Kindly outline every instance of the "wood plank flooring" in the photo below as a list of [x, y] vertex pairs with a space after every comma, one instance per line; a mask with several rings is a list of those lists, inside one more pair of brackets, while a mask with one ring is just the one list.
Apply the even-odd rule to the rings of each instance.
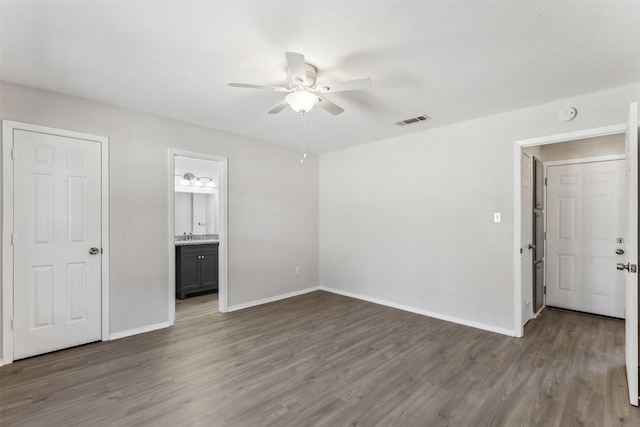
[[213, 314], [218, 312], [218, 293], [211, 293], [207, 294], [188, 297], [182, 300], [176, 299], [175, 306], [175, 322], [179, 322], [206, 315]]
[[549, 309], [527, 326], [525, 339], [511, 338], [320, 291], [289, 299], [228, 314], [214, 312], [177, 321], [175, 327], [109, 342], [100, 342], [24, 360], [0, 368], [0, 425], [6, 426], [469, 426], [640, 426], [640, 409], [628, 405], [624, 363], [623, 321]]

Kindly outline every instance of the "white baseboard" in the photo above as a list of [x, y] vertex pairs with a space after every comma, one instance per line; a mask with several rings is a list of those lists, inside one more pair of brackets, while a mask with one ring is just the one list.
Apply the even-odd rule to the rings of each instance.
[[3, 363], [2, 359], [0, 359], [0, 367], [4, 365], [4, 361]]
[[247, 308], [281, 300], [319, 290], [321, 288], [316, 286], [300, 290], [263, 299], [227, 307], [227, 312], [235, 311]]
[[111, 333], [110, 336], [110, 340], [113, 340], [135, 335], [152, 331], [169, 327], [170, 326], [169, 322], [163, 322], [161, 323], [153, 324], [137, 328], [119, 332]]
[[438, 319], [475, 328], [508, 336], [515, 337], [516, 335], [514, 331], [507, 329], [484, 324], [443, 314], [407, 306], [387, 301], [337, 289], [321, 285], [318, 289], [325, 291], [345, 296], [370, 302], [410, 312]]

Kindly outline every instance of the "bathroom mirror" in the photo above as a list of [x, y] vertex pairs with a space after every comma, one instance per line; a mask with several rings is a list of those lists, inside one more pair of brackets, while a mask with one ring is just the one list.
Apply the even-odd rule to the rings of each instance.
[[175, 235], [191, 234], [195, 235], [212, 234], [217, 234], [219, 225], [217, 224], [218, 218], [217, 210], [219, 205], [219, 193], [216, 185], [219, 181], [219, 172], [217, 163], [212, 161], [180, 156], [175, 156], [174, 194], [175, 198]]
[[190, 234], [216, 234], [216, 229], [215, 223], [216, 219], [215, 212], [217, 194], [209, 194], [182, 192], [175, 192], [175, 235]]

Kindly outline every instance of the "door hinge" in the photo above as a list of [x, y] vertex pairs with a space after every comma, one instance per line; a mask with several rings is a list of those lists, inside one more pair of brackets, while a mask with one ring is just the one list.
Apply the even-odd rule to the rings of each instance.
[[545, 177], [544, 180], [544, 184], [546, 187], [547, 183], [547, 177]]
[[11, 329], [12, 331], [15, 330], [15, 319], [11, 319]]
[[523, 252], [523, 250], [521, 247], [520, 249], [520, 254], [524, 253]]
[[14, 235], [15, 234], [11, 233], [11, 245], [14, 245]]
[[544, 235], [544, 240], [547, 240], [547, 233], [545, 230]]
[[14, 148], [11, 148], [11, 156], [12, 160], [15, 160], [15, 155]]
[[543, 288], [543, 294], [546, 295], [546, 289], [547, 291], [546, 284]]

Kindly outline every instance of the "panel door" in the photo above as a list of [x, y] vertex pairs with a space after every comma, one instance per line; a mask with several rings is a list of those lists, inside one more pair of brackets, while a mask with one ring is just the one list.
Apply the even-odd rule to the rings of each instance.
[[545, 237], [544, 230], [544, 216], [543, 212], [539, 211], [535, 211], [533, 215], [534, 227], [534, 256], [533, 258], [535, 263], [543, 260], [544, 256]]
[[547, 305], [621, 318], [625, 318], [624, 277], [613, 268], [624, 256], [615, 252], [621, 246], [616, 239], [625, 236], [625, 186], [624, 160], [556, 166], [550, 166], [547, 171], [547, 198], [548, 208], [547, 237], [548, 251], [546, 260], [547, 266], [547, 290], [546, 301]]
[[14, 130], [14, 360], [90, 342], [101, 340], [101, 251], [91, 256], [90, 247], [101, 248], [101, 145], [97, 142], [21, 130]]
[[533, 297], [534, 301], [534, 309], [536, 313], [540, 311], [544, 304], [544, 261], [539, 261], [534, 264], [533, 277], [534, 275], [534, 293]]
[[200, 287], [199, 263], [201, 254], [198, 246], [181, 246], [180, 263], [180, 282], [182, 291], [192, 291]]
[[215, 288], [218, 284], [218, 258], [217, 247], [211, 245], [211, 247], [202, 251], [200, 262], [200, 282], [202, 288]]
[[620, 262], [627, 265], [627, 273], [620, 273], [624, 276], [625, 288], [625, 358], [626, 372], [630, 404], [638, 406], [639, 400], [639, 378], [640, 374], [639, 357], [638, 286], [638, 275], [630, 265], [638, 265], [638, 103], [631, 103], [629, 110], [628, 129], [625, 136], [625, 152], [626, 156], [625, 171], [626, 220], [627, 238], [625, 242], [626, 258]]
[[521, 259], [522, 279], [522, 325], [526, 324], [533, 316], [534, 312], [532, 300], [533, 290], [533, 238], [532, 231], [533, 191], [532, 180], [533, 176], [532, 167], [532, 160], [524, 151], [521, 155], [521, 198], [522, 226], [521, 230], [522, 242], [522, 255]]
[[535, 183], [534, 208], [540, 210], [544, 209], [544, 166], [542, 162], [538, 159], [534, 157], [534, 179]]

